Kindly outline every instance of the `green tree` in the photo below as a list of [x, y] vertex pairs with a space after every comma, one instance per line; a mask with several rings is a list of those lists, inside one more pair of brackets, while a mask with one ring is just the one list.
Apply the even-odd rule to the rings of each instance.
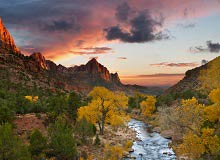
[[6, 123], [1, 126], [0, 127], [0, 159], [3, 160], [30, 160], [31, 158], [31, 156], [28, 150], [28, 147], [22, 144], [21, 142], [13, 133], [11, 125], [8, 123]]
[[70, 117], [71, 118], [75, 121], [76, 121], [77, 116], [77, 112], [78, 108], [84, 105], [84, 103], [83, 103], [81, 95], [76, 93], [77, 92], [71, 92], [68, 99], [68, 114]]
[[76, 127], [76, 131], [81, 137], [83, 143], [85, 143], [87, 141], [88, 137], [94, 136], [95, 134], [95, 129], [94, 129], [95, 127], [92, 123], [88, 122], [84, 116], [83, 118], [78, 121], [77, 120]]
[[36, 129], [32, 132], [32, 133], [30, 137], [30, 144], [29, 148], [32, 155], [32, 156], [36, 156], [40, 155], [43, 151], [44, 150], [47, 148], [47, 141], [46, 137], [44, 137], [40, 131]]
[[157, 106], [159, 106], [168, 105], [168, 106], [172, 104], [172, 103], [175, 99], [176, 98], [172, 95], [174, 94], [165, 94], [167, 95], [162, 95], [157, 98]]
[[128, 102], [128, 107], [132, 109], [135, 108], [140, 108], [140, 103], [146, 99], [146, 95], [142, 94], [137, 92], [137, 93], [134, 94], [136, 95], [129, 97]]
[[61, 115], [67, 113], [67, 106], [68, 108], [67, 97], [63, 94], [59, 94], [55, 96], [51, 96], [48, 100], [48, 106], [47, 104], [48, 112], [47, 110], [49, 119], [50, 122], [54, 122], [60, 114]]
[[11, 122], [12, 121], [14, 117], [14, 113], [13, 110], [12, 110], [9, 108], [7, 106], [4, 102], [0, 101], [0, 123], [3, 124], [1, 123]]
[[56, 123], [50, 125], [49, 127], [49, 131], [50, 143], [49, 145], [51, 149], [52, 149], [55, 156], [59, 159], [72, 159], [76, 158], [77, 154], [76, 146], [75, 141], [73, 137], [73, 133], [72, 130], [67, 124], [63, 118], [59, 117], [58, 116], [58, 120], [54, 122]]

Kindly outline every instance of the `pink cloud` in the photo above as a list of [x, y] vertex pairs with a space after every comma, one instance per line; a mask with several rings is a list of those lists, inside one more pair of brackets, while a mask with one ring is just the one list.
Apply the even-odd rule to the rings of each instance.
[[174, 63], [163, 62], [159, 63], [150, 64], [151, 66], [166, 67], [194, 67], [198, 66], [198, 63], [194, 62], [190, 63]]
[[152, 75], [136, 75], [124, 76], [120, 76], [121, 81], [126, 84], [136, 84], [146, 86], [171, 86], [175, 84], [179, 81], [184, 77], [184, 74], [154, 74]]
[[[103, 31], [104, 28], [119, 24], [118, 20], [116, 17], [116, 8], [123, 2], [119, 1], [105, 1], [95, 0], [90, 2], [85, 0], [78, 1], [74, 0], [58, 1], [52, 1], [38, 2], [32, 1], [28, 2], [24, 1], [23, 5], [15, 1], [14, 5], [8, 8], [10, 2], [4, 2], [5, 5], [1, 6], [0, 14], [10, 30], [14, 30], [14, 34], [19, 37], [19, 33], [28, 33], [26, 34], [22, 34], [22, 39], [16, 40], [23, 51], [32, 52], [32, 50], [24, 49], [27, 41], [30, 46], [36, 49], [35, 51], [40, 51], [44, 53], [47, 58], [58, 58], [66, 55], [67, 54], [77, 54], [82, 53], [82, 48], [86, 48], [92, 46], [102, 46], [105, 44], [110, 42], [106, 40]], [[152, 17], [152, 18], [157, 19], [163, 17], [165, 25], [157, 28], [159, 31], [169, 27], [170, 22], [182, 19], [190, 19], [208, 16], [215, 13], [219, 13], [220, 3], [218, 0], [214, 0], [210, 1], [206, 0], [141, 0], [129, 0], [127, 2], [131, 9], [131, 11], [128, 18], [133, 18], [138, 14], [137, 12], [148, 10]], [[129, 30], [131, 26], [129, 26], [127, 22], [120, 23], [120, 25], [124, 30]]]

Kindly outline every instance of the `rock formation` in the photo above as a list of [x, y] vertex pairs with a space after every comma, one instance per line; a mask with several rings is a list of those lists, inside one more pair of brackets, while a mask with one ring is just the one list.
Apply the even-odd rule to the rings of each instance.
[[110, 73], [108, 69], [100, 63], [94, 58], [89, 61], [84, 65], [69, 67], [69, 68], [61, 65], [57, 65], [53, 62], [49, 60], [45, 60], [44, 56], [41, 53], [37, 52], [34, 53], [29, 56], [25, 56], [20, 52], [16, 46], [12, 37], [3, 24], [0, 18], [0, 53], [3, 54], [0, 58], [0, 69], [5, 70], [7, 67], [12, 73], [13, 77], [10, 77], [11, 80], [25, 83], [30, 84], [30, 82], [33, 82], [39, 86], [44, 87], [42, 88], [59, 89], [64, 91], [68, 91], [75, 90], [83, 93], [87, 93], [95, 86], [103, 86], [109, 89], [127, 92], [129, 94], [140, 91], [144, 93], [151, 93], [152, 90], [149, 88], [139, 86], [127, 85], [123, 85], [120, 80], [118, 73]]
[[37, 62], [42, 69], [48, 69], [47, 64], [46, 66], [46, 61], [44, 57], [41, 53], [37, 52], [34, 53], [30, 56], [33, 60]]
[[[202, 84], [199, 78], [200, 74], [200, 70], [201, 71], [209, 68], [207, 67], [216, 60], [219, 60], [220, 62], [220, 57], [216, 57], [216, 58], [209, 62], [199, 67], [193, 68], [195, 69], [188, 70], [185, 74], [184, 78], [178, 82], [178, 83], [173, 86], [169, 88], [165, 91], [165, 94], [170, 93], [181, 93], [188, 90], [199, 90], [203, 89], [202, 86]], [[220, 70], [220, 65], [219, 68]]]
[[5, 50], [7, 51], [11, 51], [15, 53], [19, 53], [19, 49], [16, 46], [14, 42], [14, 40], [10, 34], [5, 27], [3, 23], [1, 17], [0, 20], [0, 48]]

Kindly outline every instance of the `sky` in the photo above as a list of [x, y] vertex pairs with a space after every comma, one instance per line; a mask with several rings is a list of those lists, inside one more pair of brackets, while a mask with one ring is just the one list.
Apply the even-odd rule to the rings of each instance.
[[190, 69], [197, 67], [205, 63], [218, 56], [220, 51], [219, 39], [220, 35], [220, 0], [116, 0], [27, 0], [8, 0], [6, 1], [0, 0], [0, 15], [6, 27], [14, 38], [16, 44], [24, 54], [28, 55], [34, 52], [41, 52], [48, 59], [52, 60], [58, 64], [69, 66], [84, 64], [90, 59], [94, 57], [112, 72], [118, 72], [119, 76], [123, 83], [137, 84], [148, 86], [157, 86], [172, 85], [183, 78], [185, 72]]

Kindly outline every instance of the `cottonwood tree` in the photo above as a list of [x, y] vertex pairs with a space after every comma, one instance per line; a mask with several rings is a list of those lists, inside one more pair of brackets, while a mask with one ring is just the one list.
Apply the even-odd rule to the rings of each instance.
[[197, 99], [193, 97], [192, 99], [183, 100], [180, 106], [173, 107], [169, 109], [171, 111], [166, 113], [167, 117], [167, 121], [170, 126], [170, 128], [174, 128], [175, 134], [181, 133], [183, 139], [181, 144], [174, 144], [174, 150], [177, 155], [183, 155], [189, 158], [194, 159], [198, 159], [202, 157], [206, 159], [218, 159], [220, 155], [219, 151], [220, 149], [219, 125], [220, 107], [219, 100], [220, 102], [219, 94], [219, 90], [213, 90], [209, 95], [210, 99], [214, 104], [208, 106], [202, 105], [204, 104], [199, 104]]
[[207, 68], [200, 71], [199, 78], [199, 79], [202, 83], [202, 86], [209, 91], [214, 90], [212, 89], [220, 88], [220, 68], [219, 70], [220, 62], [220, 58], [217, 58], [213, 60], [209, 63]]
[[140, 104], [141, 110], [141, 112], [144, 116], [149, 117], [156, 111], [156, 107], [155, 106], [156, 102], [156, 98], [153, 96], [147, 96], [146, 100], [141, 102]]
[[[84, 117], [90, 122], [94, 124], [98, 124], [100, 132], [100, 134], [104, 135], [104, 130], [105, 124], [115, 125], [119, 125], [120, 122], [121, 126], [128, 118], [125, 111], [127, 109], [128, 99], [126, 95], [124, 93], [120, 92], [113, 92], [109, 90], [104, 87], [94, 87], [94, 88], [89, 94], [89, 95], [92, 99], [88, 106], [80, 107], [78, 110], [78, 118], [80, 119]], [[116, 119], [119, 123], [114, 122]]]

